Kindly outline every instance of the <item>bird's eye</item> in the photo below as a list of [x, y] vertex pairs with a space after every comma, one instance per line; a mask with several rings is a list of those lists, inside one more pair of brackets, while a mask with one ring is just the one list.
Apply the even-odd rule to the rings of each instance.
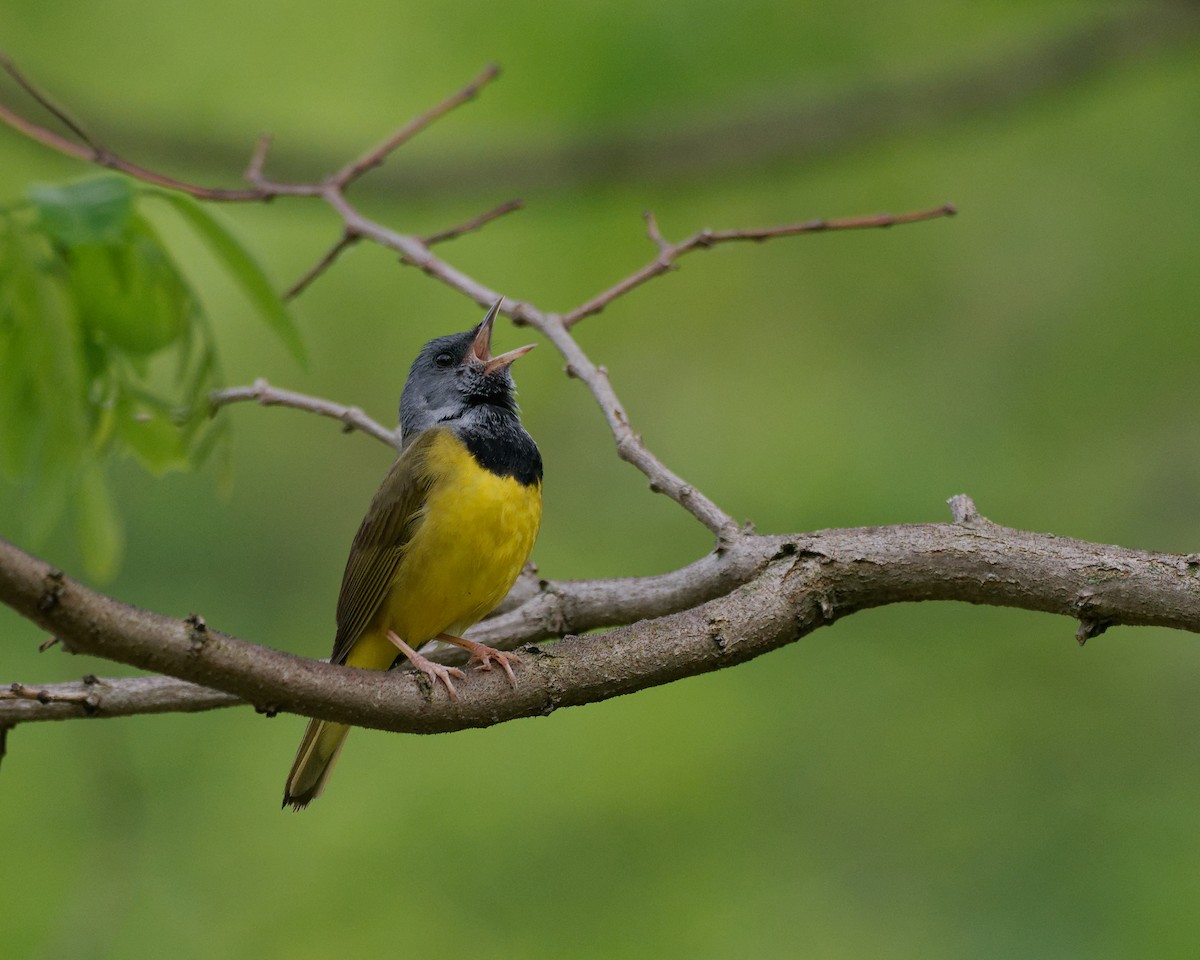
[[451, 354], [443, 352], [436, 355], [434, 359], [435, 364], [440, 367], [447, 367], [451, 366], [453, 362], [453, 358]]

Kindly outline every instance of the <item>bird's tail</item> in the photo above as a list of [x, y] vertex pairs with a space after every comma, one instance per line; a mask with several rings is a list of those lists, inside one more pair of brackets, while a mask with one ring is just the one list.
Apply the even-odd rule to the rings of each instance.
[[311, 801], [320, 795], [340, 753], [343, 744], [350, 729], [349, 725], [311, 719], [305, 732], [286, 783], [283, 804], [284, 808], [290, 805], [296, 810], [302, 809]]

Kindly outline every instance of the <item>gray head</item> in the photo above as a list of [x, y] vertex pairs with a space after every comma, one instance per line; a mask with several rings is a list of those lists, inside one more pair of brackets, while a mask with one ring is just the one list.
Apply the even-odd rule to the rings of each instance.
[[515, 360], [532, 350], [535, 345], [524, 346], [498, 356], [491, 355], [492, 330], [501, 301], [497, 299], [478, 326], [467, 332], [437, 338], [428, 342], [415, 359], [402, 392], [400, 407], [400, 422], [405, 446], [421, 431], [442, 422], [452, 422], [461, 418], [474, 408], [492, 407], [516, 414], [515, 385], [509, 368]]

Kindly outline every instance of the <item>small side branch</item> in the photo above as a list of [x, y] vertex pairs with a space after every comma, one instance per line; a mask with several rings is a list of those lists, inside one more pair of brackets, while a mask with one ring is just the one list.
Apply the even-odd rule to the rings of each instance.
[[676, 244], [669, 243], [662, 235], [652, 212], [644, 214], [648, 234], [659, 250], [657, 257], [645, 266], [579, 306], [563, 315], [563, 322], [569, 328], [585, 318], [598, 313], [615, 300], [654, 278], [671, 270], [682, 256], [695, 250], [708, 249], [722, 243], [751, 241], [758, 242], [804, 234], [834, 231], [884, 228], [952, 216], [958, 211], [954, 205], [946, 204], [935, 208], [896, 215], [887, 214], [836, 219], [819, 219], [768, 228], [716, 231], [704, 229]]
[[287, 300], [294, 299], [335, 262], [342, 252], [357, 243], [360, 238], [358, 234], [350, 230], [346, 230], [338, 241], [282, 295], [282, 299]]
[[105, 168], [115, 170], [147, 183], [167, 189], [176, 190], [199, 199], [218, 201], [256, 201], [264, 199], [263, 192], [256, 190], [211, 188], [188, 183], [147, 169], [131, 162], [103, 147], [87, 134], [16, 68], [6, 56], [0, 54], [0, 66], [34, 99], [68, 127], [84, 143], [78, 143], [23, 117], [0, 102], [0, 120], [24, 135], [61, 153]]
[[518, 198], [506, 202], [486, 212], [455, 226], [434, 234], [423, 237], [421, 242], [427, 247], [454, 239], [467, 233], [478, 230], [490, 222], [504, 215], [522, 209], [524, 205], [524, 201]]
[[346, 406], [327, 400], [271, 386], [266, 380], [260, 378], [251, 385], [214, 391], [209, 397], [213, 412], [231, 403], [251, 401], [266, 406], [283, 406], [313, 413], [340, 421], [343, 425], [344, 433], [358, 430], [398, 450], [401, 442], [399, 427], [395, 430], [388, 430], [368, 416], [358, 407]]
[[107, 679], [89, 676], [80, 681], [33, 686], [15, 683], [7, 690], [0, 690], [0, 715], [5, 717], [4, 724], [9, 726], [21, 722], [112, 717], [171, 712], [195, 712], [246, 704], [243, 700], [229, 694], [172, 677], [158, 676]]
[[488, 66], [467, 86], [413, 119], [380, 144], [331, 175], [328, 181], [343, 189], [371, 169], [381, 164], [391, 153], [455, 108], [475, 98], [482, 88], [499, 76], [499, 67], [493, 64]]
[[567, 374], [583, 381], [601, 408], [614, 438], [618, 455], [641, 471], [648, 478], [651, 491], [669, 496], [694, 516], [724, 544], [738, 539], [742, 532], [738, 523], [704, 494], [672, 471], [649, 450], [632, 427], [622, 404], [610, 383], [607, 368], [594, 364], [571, 335], [563, 318], [557, 315], [539, 316], [529, 322], [547, 336], [567, 361]]

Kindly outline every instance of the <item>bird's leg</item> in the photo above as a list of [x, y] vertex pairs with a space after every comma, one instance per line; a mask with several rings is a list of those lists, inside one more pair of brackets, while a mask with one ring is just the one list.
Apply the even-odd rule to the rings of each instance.
[[497, 662], [506, 674], [511, 685], [515, 690], [517, 683], [511, 664], [520, 660], [516, 654], [504, 652], [487, 646], [478, 642], [450, 635], [442, 632], [437, 638], [467, 650], [471, 655], [468, 664], [477, 664], [477, 668], [483, 670], [491, 670], [493, 661]]
[[421, 671], [434, 683], [440, 681], [445, 687], [451, 699], [457, 701], [459, 698], [450, 677], [465, 678], [465, 674], [457, 668], [444, 666], [433, 662], [420, 655], [394, 632], [389, 630], [386, 634], [388, 640], [402, 652], [417, 670]]

